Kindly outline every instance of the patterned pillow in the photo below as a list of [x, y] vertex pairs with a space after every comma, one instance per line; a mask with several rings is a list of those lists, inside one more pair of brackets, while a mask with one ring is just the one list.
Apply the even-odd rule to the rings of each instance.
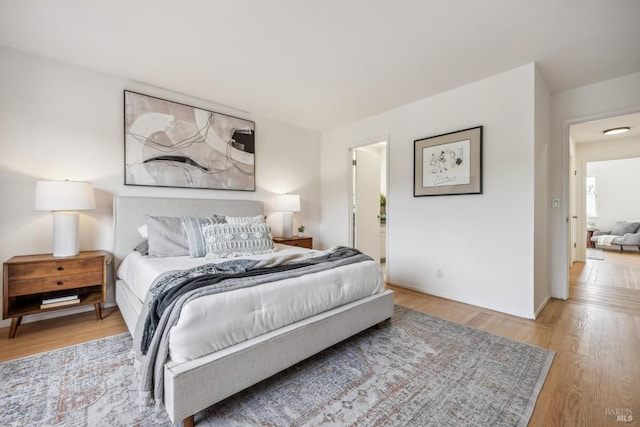
[[239, 217], [235, 216], [226, 216], [225, 219], [228, 224], [238, 225], [253, 224], [266, 224], [265, 217], [262, 215], [258, 215], [256, 216], [250, 216], [252, 217], [243, 216]]
[[212, 259], [217, 258], [255, 255], [275, 252], [274, 244], [272, 239], [270, 226], [266, 224], [249, 224], [243, 225], [221, 224], [210, 224], [202, 226], [202, 230], [206, 244], [206, 259]]
[[632, 222], [617, 222], [614, 227], [611, 233], [612, 235], [623, 236], [627, 233], [635, 233], [638, 229], [640, 227], [640, 223]]
[[206, 255], [205, 240], [201, 229], [204, 225], [215, 224], [222, 224], [227, 223], [224, 216], [213, 215], [215, 216], [203, 218], [187, 216], [181, 217], [182, 225], [186, 234], [188, 242], [189, 255], [192, 257], [202, 257]]
[[148, 228], [149, 256], [154, 257], [189, 256], [189, 249], [187, 236], [182, 225], [181, 218], [177, 217], [151, 216], [147, 214], [145, 220]]

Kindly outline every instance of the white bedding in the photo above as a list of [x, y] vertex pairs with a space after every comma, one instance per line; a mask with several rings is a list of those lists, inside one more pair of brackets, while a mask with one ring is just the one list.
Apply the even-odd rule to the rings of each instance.
[[[177, 325], [171, 330], [169, 356], [171, 361], [179, 363], [194, 359], [331, 309], [383, 291], [384, 285], [381, 272], [375, 262], [367, 261], [292, 279], [288, 279], [253, 287], [208, 296], [192, 301], [185, 306]], [[140, 301], [134, 302], [138, 311], [150, 286], [158, 275], [166, 271], [189, 268], [206, 263], [227, 261], [228, 257], [215, 260], [185, 257], [157, 258], [142, 257], [138, 252], [133, 252], [124, 259], [118, 270], [117, 275]], [[309, 250], [292, 246], [276, 245], [279, 254], [308, 252]], [[263, 259], [273, 257], [273, 253], [249, 257], [253, 259]]]

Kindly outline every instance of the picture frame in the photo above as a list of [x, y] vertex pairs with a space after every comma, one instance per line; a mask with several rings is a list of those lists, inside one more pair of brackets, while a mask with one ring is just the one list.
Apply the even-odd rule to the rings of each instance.
[[247, 191], [255, 191], [255, 122], [147, 95], [125, 90], [124, 97], [125, 185]]
[[435, 136], [414, 140], [414, 197], [475, 194], [482, 194], [482, 148], [483, 126], [476, 127]]

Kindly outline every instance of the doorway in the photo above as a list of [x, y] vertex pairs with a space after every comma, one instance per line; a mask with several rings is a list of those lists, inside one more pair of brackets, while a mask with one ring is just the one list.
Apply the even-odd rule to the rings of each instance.
[[[625, 246], [622, 254], [617, 246], [591, 240], [595, 233], [611, 231], [617, 221], [639, 221], [640, 199], [632, 195], [635, 191], [633, 183], [638, 181], [638, 163], [640, 156], [640, 132], [637, 128], [640, 123], [640, 112], [624, 115], [572, 124], [569, 128], [570, 167], [569, 186], [570, 204], [569, 255], [574, 264], [569, 263], [570, 271], [568, 297], [572, 299], [591, 299], [602, 303], [606, 301], [635, 299], [640, 301], [640, 259], [637, 247]], [[630, 125], [631, 131], [615, 135], [605, 135], [604, 130]]]
[[386, 277], [386, 263], [387, 191], [387, 141], [378, 140], [351, 149], [349, 154], [351, 163], [350, 208], [350, 244], [379, 263]]

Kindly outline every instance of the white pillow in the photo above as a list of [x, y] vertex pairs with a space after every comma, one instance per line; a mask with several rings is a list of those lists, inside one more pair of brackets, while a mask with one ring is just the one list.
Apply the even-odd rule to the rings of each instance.
[[255, 216], [225, 216], [227, 224], [235, 225], [258, 224], [266, 224], [265, 217], [262, 215]]
[[145, 224], [138, 226], [137, 229], [140, 235], [143, 239], [148, 239], [148, 228], [147, 224]]
[[202, 233], [204, 237], [206, 245], [206, 259], [256, 255], [275, 252], [274, 244], [272, 239], [270, 226], [266, 224], [247, 224], [243, 225], [221, 224], [208, 224], [202, 226]]

